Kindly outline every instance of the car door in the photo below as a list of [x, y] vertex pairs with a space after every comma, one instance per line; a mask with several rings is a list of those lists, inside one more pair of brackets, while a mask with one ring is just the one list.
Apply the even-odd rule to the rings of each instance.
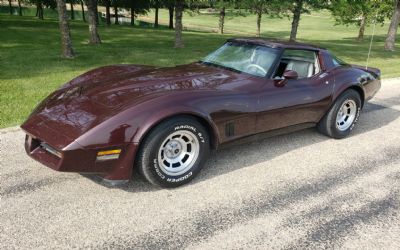
[[[256, 131], [259, 133], [305, 123], [315, 123], [319, 121], [329, 107], [331, 100], [331, 96], [334, 83], [334, 79], [332, 75], [326, 72], [323, 67], [322, 58], [317, 51], [303, 50], [296, 50], [295, 53], [288, 53], [287, 48], [282, 55], [279, 66], [277, 70], [285, 71], [291, 63], [291, 60], [302, 60], [301, 54], [315, 56], [314, 72], [310, 75], [304, 76], [297, 79], [291, 79], [283, 80], [285, 84], [276, 84], [282, 81], [281, 79], [268, 79], [259, 92], [258, 111], [256, 125]], [[280, 73], [278, 72], [272, 76], [278, 78]], [[298, 55], [296, 56], [289, 56], [291, 54]]]
[[219, 92], [222, 94], [216, 97], [208, 104], [217, 111], [211, 113], [211, 116], [218, 129], [220, 137], [220, 143], [223, 143], [247, 136], [252, 135], [256, 132], [256, 125], [258, 101], [258, 90], [265, 84], [265, 80], [266, 79], [243, 74], [235, 81], [223, 85], [219, 87]]

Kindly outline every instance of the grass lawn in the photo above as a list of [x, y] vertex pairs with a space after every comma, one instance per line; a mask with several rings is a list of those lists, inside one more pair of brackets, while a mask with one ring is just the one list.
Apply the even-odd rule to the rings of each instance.
[[[245, 17], [228, 14], [226, 22], [227, 35], [221, 35], [204, 31], [211, 31], [217, 27], [217, 16], [212, 14], [192, 15], [185, 13], [184, 18], [184, 26], [191, 30], [203, 30], [201, 31], [185, 31], [183, 37], [186, 45], [185, 49], [172, 49], [174, 32], [167, 29], [158, 29], [123, 26], [100, 27], [100, 33], [103, 43], [99, 46], [91, 46], [87, 44], [87, 25], [81, 21], [72, 21], [71, 28], [74, 48], [77, 54], [75, 59], [69, 60], [60, 58], [60, 43], [57, 19], [38, 20], [32, 17], [22, 17], [0, 14], [0, 128], [20, 124], [39, 101], [60, 85], [78, 75], [90, 69], [104, 65], [122, 63], [127, 63], [169, 66], [196, 61], [220, 45], [229, 37], [241, 35], [252, 36], [255, 32], [255, 16], [251, 15]], [[358, 29], [353, 27], [335, 26], [332, 20], [326, 12], [320, 12], [303, 18], [299, 30], [299, 40], [320, 45], [328, 48], [342, 58], [350, 63], [365, 64], [369, 43], [368, 39], [360, 43], [353, 41]], [[375, 40], [372, 51], [370, 65], [381, 68], [385, 78], [400, 76], [400, 50], [393, 53], [382, 51], [387, 25], [377, 27]], [[289, 37], [290, 27], [289, 19], [269, 18], [263, 18], [262, 33], [263, 37], [279, 38], [283, 39]], [[167, 23], [167, 11], [162, 9], [160, 19], [161, 23]], [[149, 13], [149, 17], [141, 17], [142, 20], [152, 18], [153, 14]], [[366, 35], [370, 34], [371, 28], [367, 29]]]

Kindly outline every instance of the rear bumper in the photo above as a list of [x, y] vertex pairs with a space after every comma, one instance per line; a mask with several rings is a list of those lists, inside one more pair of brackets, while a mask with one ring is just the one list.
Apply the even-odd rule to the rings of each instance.
[[[133, 164], [137, 149], [137, 144], [133, 143], [128, 143], [116, 146], [90, 149], [80, 148], [76, 147], [72, 150], [64, 150], [51, 145], [32, 134], [28, 133], [25, 139], [25, 149], [28, 155], [35, 160], [52, 169], [57, 171], [68, 172], [74, 172], [100, 175], [103, 179], [113, 181], [125, 181], [130, 179], [132, 175]], [[97, 159], [97, 152], [104, 150], [109, 150], [112, 149], [121, 149], [118, 159], [100, 160]]]
[[365, 93], [365, 100], [367, 101], [373, 98], [377, 92], [378, 92], [381, 87], [381, 80], [379, 79], [374, 79], [363, 85]]

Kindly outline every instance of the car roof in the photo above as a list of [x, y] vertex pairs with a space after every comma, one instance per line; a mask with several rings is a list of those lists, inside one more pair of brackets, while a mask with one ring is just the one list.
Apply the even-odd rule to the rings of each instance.
[[281, 48], [286, 49], [284, 48], [297, 49], [318, 50], [327, 50], [325, 49], [315, 45], [304, 43], [286, 41], [269, 39], [263, 38], [245, 37], [242, 37], [240, 38], [232, 38], [227, 40], [228, 42], [247, 43], [259, 45], [266, 46], [274, 48]]

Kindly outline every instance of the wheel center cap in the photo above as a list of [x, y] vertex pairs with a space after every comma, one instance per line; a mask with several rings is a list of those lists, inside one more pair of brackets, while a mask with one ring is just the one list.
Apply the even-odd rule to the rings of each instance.
[[170, 140], [172, 141], [168, 142], [165, 148], [166, 156], [169, 158], [175, 158], [181, 154], [182, 148], [181, 143], [175, 140]]

